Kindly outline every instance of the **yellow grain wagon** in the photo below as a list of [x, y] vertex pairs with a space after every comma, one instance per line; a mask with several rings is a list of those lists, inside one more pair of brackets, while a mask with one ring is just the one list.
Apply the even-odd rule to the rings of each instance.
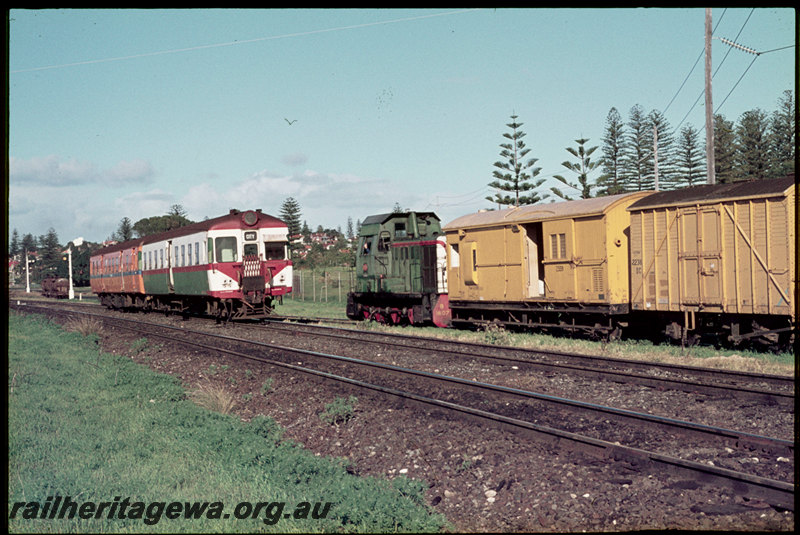
[[480, 212], [455, 219], [444, 227], [447, 242], [449, 294], [453, 322], [486, 323], [490, 322], [546, 329], [555, 328], [606, 334], [619, 332], [613, 316], [623, 316], [629, 312], [629, 263], [628, 248], [630, 216], [627, 206], [650, 193], [635, 193], [547, 204], [528, 205], [504, 210]]
[[735, 343], [751, 337], [773, 345], [780, 340], [788, 343], [795, 320], [796, 277], [795, 254], [796, 224], [795, 213], [795, 184], [792, 176], [787, 178], [702, 186], [652, 194], [631, 205], [631, 295], [632, 317], [644, 312], [657, 313], [645, 315], [649, 324], [658, 316], [659, 323], [665, 325], [667, 334], [678, 340], [705, 334], [726, 337]]

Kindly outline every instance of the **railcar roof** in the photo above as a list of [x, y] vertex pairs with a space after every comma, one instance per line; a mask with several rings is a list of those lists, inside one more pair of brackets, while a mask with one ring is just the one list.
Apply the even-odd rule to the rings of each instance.
[[522, 223], [562, 218], [591, 216], [604, 213], [618, 203], [626, 199], [640, 197], [648, 194], [650, 192], [637, 192], [600, 197], [544, 204], [525, 205], [509, 209], [474, 213], [459, 217], [443, 226], [446, 231], [469, 227], [493, 226], [511, 223]]
[[627, 208], [632, 211], [661, 206], [692, 204], [705, 204], [727, 199], [756, 198], [770, 196], [783, 195], [795, 183], [794, 174], [786, 177], [777, 179], [764, 179], [712, 185], [704, 185], [669, 191], [658, 192], [637, 201]]
[[[242, 215], [247, 212], [243, 212], [236, 210], [231, 210], [228, 214], [199, 222], [194, 223], [171, 230], [116, 244], [98, 250], [95, 254], [106, 254], [140, 245], [166, 240], [172, 238], [209, 230], [215, 228], [239, 228]], [[261, 228], [265, 223], [277, 226], [286, 226], [281, 220], [273, 216], [263, 213], [259, 211], [255, 211], [259, 216], [258, 224], [253, 228]]]

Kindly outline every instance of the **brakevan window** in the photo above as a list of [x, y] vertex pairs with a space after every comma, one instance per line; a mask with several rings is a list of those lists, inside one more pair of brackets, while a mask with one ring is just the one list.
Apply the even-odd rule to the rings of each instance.
[[567, 258], [566, 247], [566, 239], [565, 234], [561, 233], [561, 234], [550, 234], [551, 242], [551, 257], [554, 259], [563, 258]]
[[235, 237], [220, 237], [215, 239], [216, 261], [219, 262], [234, 262], [238, 260], [237, 241]]

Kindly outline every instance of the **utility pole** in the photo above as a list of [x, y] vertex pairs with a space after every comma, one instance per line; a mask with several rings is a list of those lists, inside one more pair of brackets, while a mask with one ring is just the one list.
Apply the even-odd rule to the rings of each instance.
[[711, 56], [711, 45], [712, 19], [711, 8], [706, 8], [705, 13], [705, 91], [706, 125], [706, 145], [707, 167], [707, 184], [715, 184], [714, 134], [713, 115], [712, 92], [712, 80], [711, 69], [712, 65]]
[[26, 276], [26, 293], [30, 293], [30, 274], [28, 253], [27, 249], [26, 248], [25, 254]]

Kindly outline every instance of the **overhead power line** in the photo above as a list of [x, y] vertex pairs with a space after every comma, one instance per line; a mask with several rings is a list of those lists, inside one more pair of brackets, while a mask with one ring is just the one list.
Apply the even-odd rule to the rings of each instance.
[[479, 8], [471, 8], [462, 10], [430, 14], [375, 22], [308, 31], [236, 41], [197, 46], [116, 57], [82, 61], [77, 62], [9, 71], [9, 74], [13, 74], [84, 65], [126, 60], [161, 55], [215, 48], [265, 41], [306, 36], [348, 30], [413, 21], [437, 17], [456, 15], [475, 11]]

